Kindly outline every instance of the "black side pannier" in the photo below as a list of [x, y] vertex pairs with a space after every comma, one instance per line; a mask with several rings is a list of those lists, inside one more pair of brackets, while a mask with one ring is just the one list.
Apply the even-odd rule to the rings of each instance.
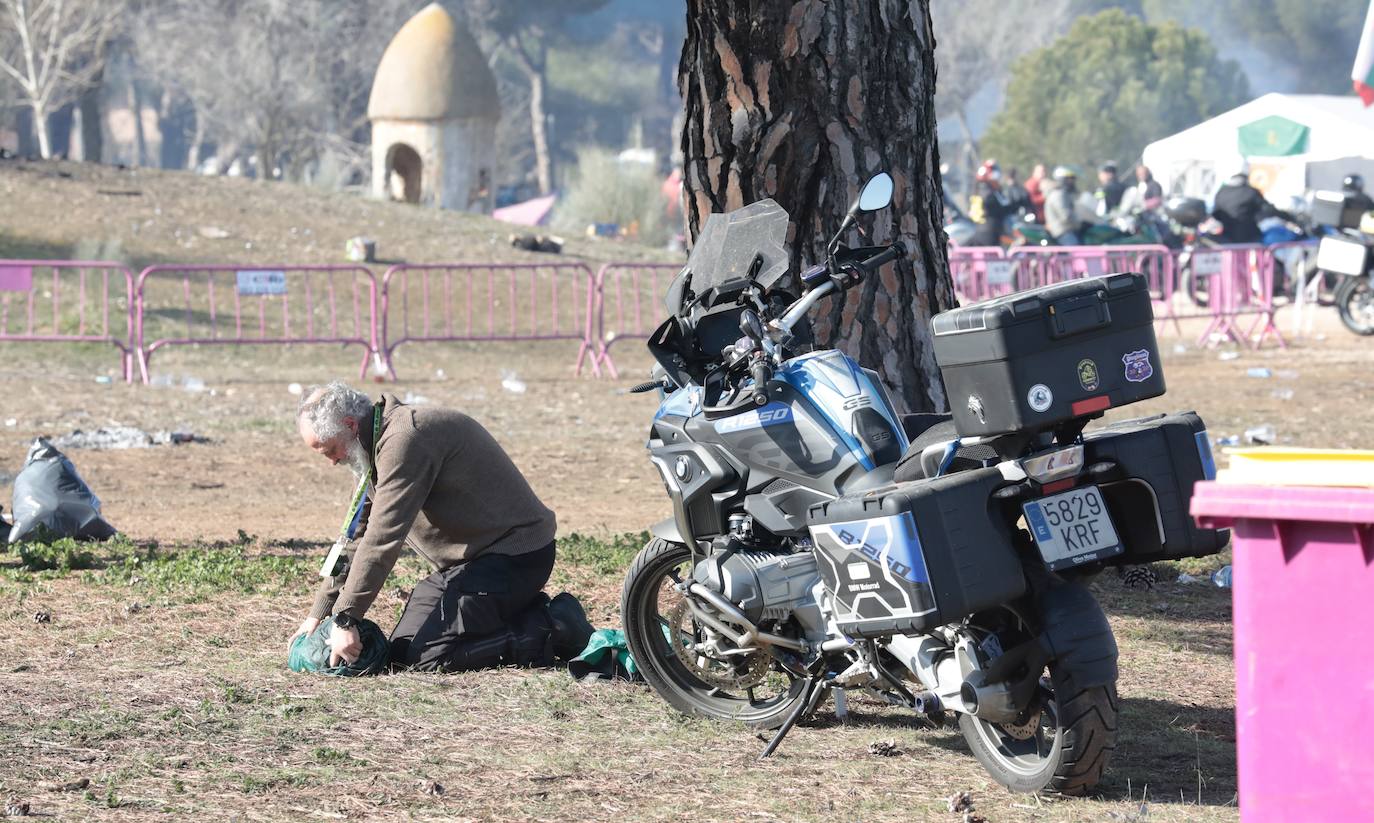
[[935, 357], [941, 369], [954, 419], [960, 436], [982, 436], [1024, 431], [1045, 431], [1063, 422], [1164, 394], [1165, 387], [1153, 326], [1153, 315], [1147, 281], [1142, 274], [1126, 273], [1075, 280], [1020, 292], [942, 313], [933, 319]]
[[1112, 565], [1133, 564], [1215, 554], [1225, 548], [1230, 538], [1229, 530], [1198, 528], [1188, 511], [1195, 482], [1216, 477], [1213, 457], [1205, 426], [1199, 416], [1192, 411], [1119, 422], [1084, 434], [1085, 461], [1088, 466], [1106, 461], [1117, 464], [1098, 484], [1124, 544], [1124, 553], [1113, 558]]
[[990, 494], [1005, 481], [997, 468], [987, 468], [893, 486], [812, 506], [808, 519], [820, 570], [828, 588], [834, 593], [838, 628], [850, 636], [865, 637], [924, 631], [1022, 596], [1026, 586], [1020, 560], [1004, 518], [996, 513]]

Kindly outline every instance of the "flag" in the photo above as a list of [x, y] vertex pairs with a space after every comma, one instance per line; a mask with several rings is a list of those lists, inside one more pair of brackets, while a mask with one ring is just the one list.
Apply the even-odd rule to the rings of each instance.
[[1352, 78], [1355, 92], [1359, 95], [1366, 107], [1374, 104], [1374, 0], [1372, 0], [1367, 14], [1352, 73]]

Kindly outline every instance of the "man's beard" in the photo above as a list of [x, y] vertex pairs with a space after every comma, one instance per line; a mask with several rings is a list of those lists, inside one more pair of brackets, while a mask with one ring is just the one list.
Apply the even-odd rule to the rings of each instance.
[[353, 473], [356, 479], [360, 480], [371, 473], [368, 455], [358, 438], [354, 437], [348, 444], [346, 463]]

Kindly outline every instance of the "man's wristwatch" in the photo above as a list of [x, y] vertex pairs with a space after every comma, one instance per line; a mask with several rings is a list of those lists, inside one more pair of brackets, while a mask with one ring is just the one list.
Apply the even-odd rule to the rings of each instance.
[[345, 629], [355, 628], [358, 624], [358, 619], [346, 612], [342, 612], [333, 616], [334, 625], [340, 628]]

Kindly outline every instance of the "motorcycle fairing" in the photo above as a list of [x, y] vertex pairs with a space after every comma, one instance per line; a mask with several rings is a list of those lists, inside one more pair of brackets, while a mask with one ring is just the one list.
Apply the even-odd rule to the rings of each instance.
[[[909, 445], [889, 397], [875, 378], [850, 358], [837, 350], [825, 350], [802, 355], [785, 362], [777, 375], [810, 401], [827, 421], [841, 443], [868, 470], [897, 460]], [[863, 413], [868, 409], [876, 411], [884, 425], [874, 425], [872, 415]]]

